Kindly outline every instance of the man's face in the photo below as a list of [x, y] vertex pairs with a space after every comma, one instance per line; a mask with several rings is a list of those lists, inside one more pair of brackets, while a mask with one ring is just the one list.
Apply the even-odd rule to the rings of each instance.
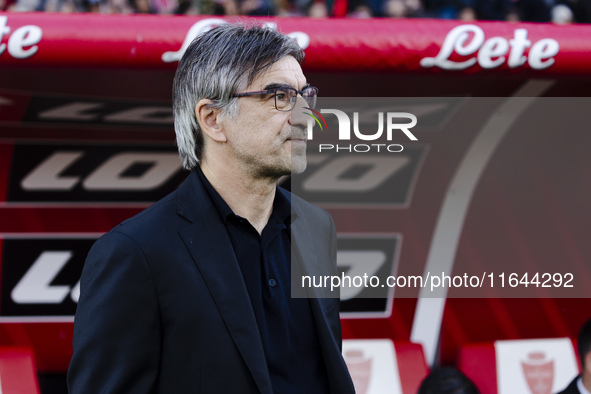
[[[275, 106], [275, 98], [271, 94], [245, 97], [239, 98], [239, 115], [232, 119], [224, 119], [223, 124], [232, 160], [236, 159], [250, 174], [256, 177], [268, 177], [275, 178], [292, 173], [300, 173], [306, 168], [306, 131], [307, 119], [304, 119], [303, 109], [306, 105], [304, 99], [298, 96], [298, 102], [293, 110], [286, 112], [277, 110]], [[292, 56], [287, 56], [272, 65], [262, 73], [246, 88], [244, 92], [267, 90], [281, 85], [285, 85], [301, 91], [306, 85], [306, 79], [297, 61]]]

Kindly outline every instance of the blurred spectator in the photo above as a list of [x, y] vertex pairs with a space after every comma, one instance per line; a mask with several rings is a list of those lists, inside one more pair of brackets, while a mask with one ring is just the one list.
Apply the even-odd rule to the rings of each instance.
[[519, 16], [519, 21], [530, 22], [550, 22], [550, 9], [553, 4], [553, 0], [517, 0], [516, 5], [517, 12]]
[[311, 3], [306, 14], [310, 17], [317, 18], [323, 18], [328, 17], [329, 13], [325, 2], [320, 1], [316, 1], [312, 3]]
[[[238, 4], [236, 0], [216, 0], [213, 6], [213, 10], [212, 14], [219, 15], [223, 15], [232, 16], [239, 15], [239, 11]], [[208, 14], [207, 9], [200, 9], [201, 13]]]
[[577, 23], [591, 23], [591, 0], [573, 0], [570, 5], [572, 10], [574, 14], [574, 18]]
[[275, 15], [275, 10], [273, 2], [270, 0], [242, 0], [238, 2], [239, 6], [239, 15], [260, 16], [271, 16]]
[[15, 4], [15, 0], [0, 0], [0, 11], [5, 11], [9, 9]]
[[384, 6], [384, 12], [385, 16], [396, 18], [402, 18], [407, 16], [408, 10], [406, 4], [404, 0], [387, 0]]
[[458, 19], [464, 21], [473, 21], [477, 19], [476, 16], [476, 11], [471, 7], [465, 7], [460, 11], [458, 15]]
[[471, 380], [465, 375], [457, 369], [450, 367], [446, 367], [434, 370], [422, 381], [417, 394], [479, 394], [479, 391]]
[[387, 0], [383, 6], [383, 15], [385, 16], [397, 18], [408, 17], [421, 17], [424, 13], [423, 6], [420, 0]]
[[557, 394], [588, 394], [591, 390], [591, 320], [588, 320], [579, 331], [578, 340], [578, 349], [582, 372], [579, 376], [575, 377], [572, 382], [568, 385], [566, 389]]
[[573, 22], [574, 15], [571, 9], [567, 5], [561, 4], [557, 4], [552, 8], [551, 13], [551, 21], [556, 24], [569, 24]]
[[23, 12], [27, 12], [39, 10], [43, 10], [41, 2], [38, 0], [17, 0], [16, 2], [12, 4], [9, 8], [10, 11]]
[[515, 9], [515, 7], [512, 7], [507, 14], [505, 18], [506, 21], [511, 22], [518, 22], [520, 21], [518, 12]]
[[368, 6], [364, 4], [360, 4], [348, 14], [348, 17], [357, 18], [371, 18], [372, 14], [371, 10]]
[[295, 4], [294, 4], [287, 0], [275, 0], [276, 14], [277, 16], [290, 17], [296, 16], [300, 16], [303, 14], [298, 13]]
[[152, 13], [150, 6], [149, 0], [130, 0], [132, 7], [135, 11], [137, 13]]
[[466, 7], [471, 6], [471, 0], [423, 0], [425, 9], [427, 15], [425, 16], [443, 19], [457, 19], [458, 17], [459, 11]]
[[511, 6], [510, 0], [478, 0], [474, 2], [474, 8], [476, 19], [481, 20], [505, 20]]
[[149, 0], [149, 4], [150, 8], [153, 13], [162, 14], [171, 14], [178, 9], [179, 5], [177, 0]]
[[407, 8], [407, 16], [410, 17], [423, 17], [424, 15], [424, 9], [421, 0], [407, 0], [405, 1]]
[[292, 17], [307, 16], [316, 18], [337, 17], [363, 18], [380, 17], [405, 18], [419, 18], [424, 17], [467, 21], [482, 20], [496, 20], [534, 22], [553, 22], [557, 24], [582, 23], [591, 23], [591, 0], [0, 0], [0, 11], [94, 12], [127, 14], [134, 13], [241, 16], [273, 16]]

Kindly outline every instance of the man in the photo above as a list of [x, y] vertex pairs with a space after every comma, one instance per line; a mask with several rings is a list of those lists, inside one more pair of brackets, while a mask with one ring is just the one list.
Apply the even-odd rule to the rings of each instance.
[[579, 376], [578, 376], [568, 385], [566, 389], [557, 394], [591, 394], [591, 320], [588, 320], [583, 326], [579, 332], [578, 341], [578, 349], [582, 372]]
[[182, 187], [137, 216], [125, 222], [98, 240], [90, 251], [81, 277], [81, 294], [76, 315], [72, 358], [67, 381], [71, 393], [351, 393], [355, 390], [340, 352], [341, 338], [338, 298], [291, 298], [290, 276], [321, 272], [335, 273], [335, 228], [328, 214], [275, 186], [279, 176], [304, 171], [306, 164], [305, 120], [300, 107], [314, 107], [318, 90], [308, 85], [300, 66], [304, 54], [295, 41], [270, 29], [225, 24], [197, 37], [180, 61], [173, 86], [173, 102], [177, 143], [184, 167], [192, 170]]

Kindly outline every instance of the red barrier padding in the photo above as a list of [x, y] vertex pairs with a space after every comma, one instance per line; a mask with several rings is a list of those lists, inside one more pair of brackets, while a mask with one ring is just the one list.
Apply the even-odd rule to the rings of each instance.
[[461, 348], [458, 355], [457, 364], [458, 369], [468, 376], [476, 385], [482, 394], [497, 394], [495, 347], [493, 343], [485, 343], [483, 344], [475, 344], [467, 345]]
[[[582, 25], [560, 26], [548, 24], [450, 21], [423, 19], [373, 19], [255, 18], [294, 37], [306, 51], [305, 71], [352, 72], [418, 72], [424, 74], [494, 74], [536, 77], [547, 75], [588, 75], [591, 68], [591, 41], [585, 38], [591, 36], [591, 26]], [[0, 13], [0, 32], [7, 31], [0, 38], [7, 45], [0, 57], [0, 66], [35, 66], [131, 69], [141, 68], [174, 70], [183, 51], [195, 35], [212, 26], [232, 19], [216, 17], [170, 17], [130, 15], [62, 14], [26, 14]]]
[[430, 371], [425, 361], [422, 345], [408, 342], [395, 342], [395, 348], [399, 372], [403, 393], [416, 393], [423, 379], [428, 375]]
[[28, 348], [8, 347], [0, 347], [0, 381], [2, 394], [36, 394], [40, 393], [32, 351]]

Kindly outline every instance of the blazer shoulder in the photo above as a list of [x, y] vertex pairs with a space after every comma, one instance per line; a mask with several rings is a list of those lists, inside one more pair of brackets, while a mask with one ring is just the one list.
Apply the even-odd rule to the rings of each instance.
[[178, 226], [177, 222], [180, 217], [176, 214], [175, 191], [132, 217], [127, 219], [112, 229], [102, 237], [112, 238], [114, 234], [119, 233], [124, 235], [133, 240], [139, 245], [144, 244], [146, 240], [149, 241], [164, 237], [168, 234], [175, 233]]

